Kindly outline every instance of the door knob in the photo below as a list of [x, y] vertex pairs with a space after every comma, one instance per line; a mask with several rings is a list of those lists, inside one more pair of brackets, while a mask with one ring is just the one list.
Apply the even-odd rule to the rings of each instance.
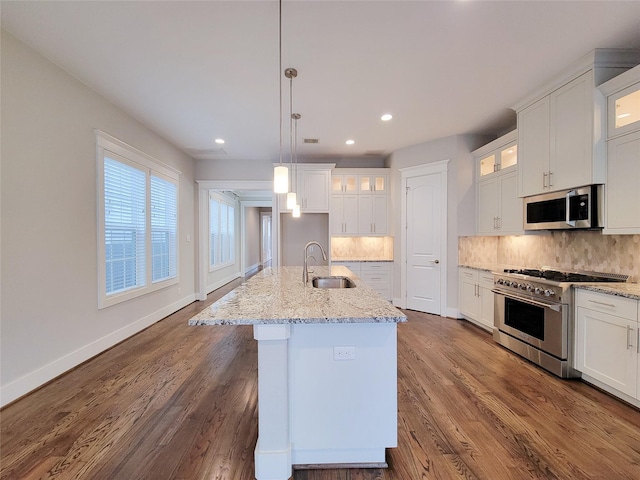
[[433, 261], [433, 263], [438, 264], [440, 263], [439, 260], [437, 260], [437, 259]]

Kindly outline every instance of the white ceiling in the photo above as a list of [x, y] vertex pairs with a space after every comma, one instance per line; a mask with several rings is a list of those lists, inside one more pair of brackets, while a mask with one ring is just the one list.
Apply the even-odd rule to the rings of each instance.
[[[297, 1], [282, 2], [282, 68], [295, 67], [299, 74], [293, 85], [294, 110], [303, 116], [299, 123], [299, 157], [328, 158], [360, 157], [371, 151], [386, 155], [399, 148], [456, 134], [475, 133], [499, 134], [515, 126], [515, 114], [509, 109], [529, 92], [596, 47], [640, 48], [640, 1], [479, 1], [475, 0], [425, 1]], [[278, 77], [283, 79], [285, 125], [284, 150], [288, 150], [288, 82], [278, 68], [278, 1], [83, 1], [1, 1], [3, 27], [185, 151], [201, 150], [209, 153], [194, 158], [277, 160], [279, 148]], [[394, 115], [392, 122], [380, 122], [379, 115], [388, 112]], [[218, 136], [227, 140], [222, 151], [212, 140]], [[303, 145], [301, 138], [319, 138], [317, 145]], [[344, 145], [349, 137], [357, 142], [351, 146]]]

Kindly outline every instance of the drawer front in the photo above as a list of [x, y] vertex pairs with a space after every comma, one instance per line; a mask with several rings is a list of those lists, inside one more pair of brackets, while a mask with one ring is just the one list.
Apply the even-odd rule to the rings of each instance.
[[390, 272], [391, 270], [392, 262], [361, 262], [361, 270], [363, 274], [366, 272]]
[[638, 301], [630, 298], [590, 291], [581, 289], [577, 289], [576, 302], [578, 307], [582, 307], [594, 311], [605, 313], [629, 320], [638, 321]]
[[476, 282], [478, 278], [478, 271], [473, 269], [465, 268], [459, 268], [459, 270], [460, 278], [463, 279]]
[[490, 289], [494, 287], [494, 279], [493, 274], [492, 274], [488, 272], [479, 272], [479, 284], [483, 287], [488, 288]]
[[361, 279], [368, 285], [371, 286], [375, 284], [382, 284], [387, 286], [387, 289], [390, 284], [391, 276], [390, 272], [370, 272], [362, 271], [360, 275]]

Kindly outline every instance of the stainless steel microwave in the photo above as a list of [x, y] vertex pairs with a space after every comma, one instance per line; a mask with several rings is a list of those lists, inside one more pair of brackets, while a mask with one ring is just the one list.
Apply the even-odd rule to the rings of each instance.
[[588, 229], [603, 228], [603, 185], [591, 185], [583, 187], [548, 193], [524, 198], [524, 230]]

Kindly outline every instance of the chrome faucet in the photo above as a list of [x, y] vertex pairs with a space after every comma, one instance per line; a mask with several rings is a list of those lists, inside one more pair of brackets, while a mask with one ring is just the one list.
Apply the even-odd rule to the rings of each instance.
[[308, 282], [308, 276], [309, 272], [308, 267], [308, 258], [316, 258], [307, 253], [308, 249], [311, 245], [316, 245], [320, 248], [322, 255], [324, 261], [327, 261], [327, 257], [325, 251], [321, 245], [316, 241], [311, 241], [306, 244], [304, 251], [304, 258], [303, 279], [303, 283], [306, 285]]

